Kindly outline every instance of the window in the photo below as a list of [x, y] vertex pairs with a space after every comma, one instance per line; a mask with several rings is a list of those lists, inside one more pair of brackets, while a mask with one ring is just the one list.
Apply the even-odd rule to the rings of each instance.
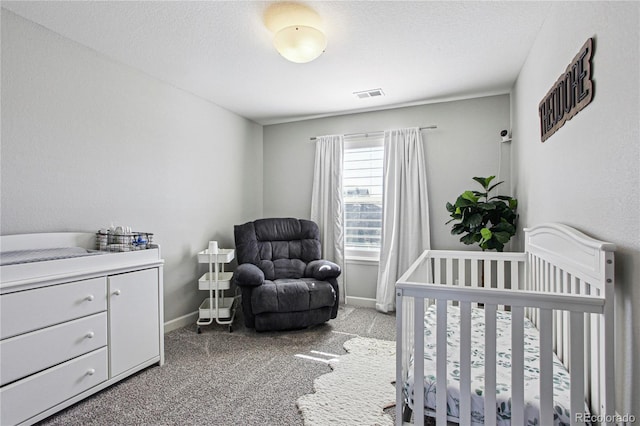
[[343, 192], [345, 212], [345, 253], [347, 257], [364, 257], [378, 260], [381, 241], [382, 214], [383, 164], [383, 137], [374, 137], [345, 140], [343, 179]]

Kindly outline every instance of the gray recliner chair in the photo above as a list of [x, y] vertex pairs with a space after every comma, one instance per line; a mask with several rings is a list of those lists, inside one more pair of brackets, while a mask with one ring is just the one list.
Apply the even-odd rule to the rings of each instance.
[[297, 329], [323, 323], [336, 317], [339, 303], [339, 291], [336, 279], [341, 273], [339, 266], [332, 262], [321, 259], [321, 248], [318, 225], [311, 221], [291, 218], [269, 218], [234, 226], [234, 231], [238, 266], [233, 275], [233, 281], [241, 288], [243, 314], [245, 325], [258, 331]]

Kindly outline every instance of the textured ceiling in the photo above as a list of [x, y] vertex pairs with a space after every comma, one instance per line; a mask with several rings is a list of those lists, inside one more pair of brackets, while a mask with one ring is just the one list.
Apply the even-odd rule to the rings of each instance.
[[[483, 1], [479, 2], [436, 1], [325, 1], [303, 2], [320, 13], [328, 41], [326, 52], [316, 60], [306, 64], [289, 63], [272, 48], [272, 35], [263, 23], [264, 11], [274, 2], [254, 1], [99, 1], [3, 1], [2, 6], [55, 32], [181, 89], [185, 90], [262, 124], [269, 124], [323, 116], [508, 92], [552, 6], [550, 2]], [[359, 100], [353, 92], [382, 87], [386, 96]]]

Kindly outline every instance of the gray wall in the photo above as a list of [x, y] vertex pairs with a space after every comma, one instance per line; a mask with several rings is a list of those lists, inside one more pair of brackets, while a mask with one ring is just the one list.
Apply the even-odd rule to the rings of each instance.
[[[640, 100], [638, 52], [639, 3], [595, 2], [586, 7], [570, 3], [555, 3], [533, 47], [513, 89], [512, 100], [514, 135], [512, 144], [513, 166], [512, 170], [515, 192], [521, 201], [519, 209], [522, 227], [550, 221], [566, 223], [596, 237], [616, 244], [616, 310], [617, 391], [619, 413], [640, 416], [640, 365], [637, 361], [640, 348], [640, 196], [639, 104]], [[540, 142], [538, 104], [589, 37], [595, 37], [594, 55], [592, 60], [595, 96], [591, 104], [568, 122], [544, 143]]]
[[132, 226], [134, 230], [154, 232], [165, 260], [165, 320], [169, 321], [195, 311], [204, 295], [196, 290], [197, 277], [201, 270], [196, 263], [195, 253], [205, 248], [208, 240], [217, 239], [222, 247], [233, 244], [233, 225], [262, 214], [262, 127], [215, 105], [123, 65], [2, 9], [2, 83], [1, 234], [65, 231], [93, 232], [112, 223]]
[[355, 133], [416, 126], [437, 125], [436, 130], [424, 130], [422, 134], [425, 142], [431, 225], [431, 243], [433, 249], [458, 249], [466, 247], [450, 234], [450, 226], [444, 223], [449, 219], [445, 206], [447, 201], [454, 202], [457, 196], [467, 189], [480, 189], [471, 177], [497, 174], [500, 149], [503, 156], [502, 176], [508, 177], [508, 145], [498, 143], [500, 130], [509, 128], [509, 95], [496, 96], [363, 113], [266, 126], [264, 132], [264, 214], [269, 217], [282, 216], [309, 218], [314, 164], [315, 146], [308, 138], [319, 135]]

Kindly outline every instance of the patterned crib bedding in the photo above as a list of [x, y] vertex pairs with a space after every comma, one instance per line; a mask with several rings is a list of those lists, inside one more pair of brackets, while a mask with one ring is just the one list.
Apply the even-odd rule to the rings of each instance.
[[[497, 335], [496, 350], [496, 385], [497, 425], [511, 425], [511, 312], [497, 311], [496, 318]], [[524, 332], [524, 354], [525, 358], [524, 375], [524, 415], [527, 426], [539, 424], [540, 401], [539, 392], [539, 333], [535, 326], [525, 317]], [[479, 424], [484, 423], [484, 340], [485, 320], [484, 309], [473, 308], [471, 315], [471, 422]], [[460, 382], [460, 344], [459, 335], [460, 311], [458, 307], [447, 306], [447, 369], [448, 379], [447, 414], [451, 420], [459, 418]], [[436, 400], [436, 305], [431, 305], [425, 314], [425, 332], [424, 371], [425, 395], [424, 400], [425, 412], [435, 412]], [[571, 416], [568, 407], [570, 407], [570, 375], [554, 353], [553, 358], [554, 406], [554, 425], [569, 425]], [[412, 357], [409, 367], [409, 376], [403, 387], [405, 400], [413, 410], [413, 390], [414, 382]]]
[[90, 250], [79, 247], [63, 247], [61, 248], [35, 249], [28, 250], [6, 251], [0, 253], [0, 266], [37, 262], [63, 259], [103, 254], [105, 253], [94, 250]]

